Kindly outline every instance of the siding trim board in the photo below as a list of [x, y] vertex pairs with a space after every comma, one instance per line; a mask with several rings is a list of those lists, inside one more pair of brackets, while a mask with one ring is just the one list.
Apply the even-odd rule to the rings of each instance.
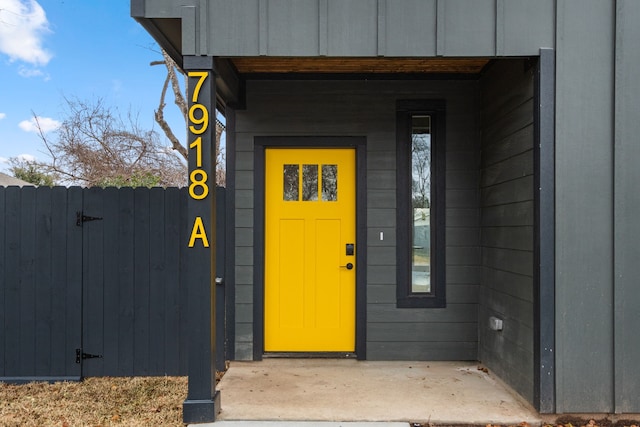
[[555, 52], [551, 49], [541, 49], [535, 77], [535, 96], [536, 102], [534, 128], [534, 205], [535, 231], [534, 240], [534, 285], [536, 289], [534, 294], [534, 404], [540, 413], [554, 413], [556, 405], [555, 384], [555, 245], [555, 78]]

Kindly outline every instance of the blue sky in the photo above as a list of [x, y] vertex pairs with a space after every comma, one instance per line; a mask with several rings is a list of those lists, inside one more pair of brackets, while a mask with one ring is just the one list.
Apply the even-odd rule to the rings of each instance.
[[[30, 123], [35, 113], [42, 125], [49, 125], [53, 130], [64, 118], [64, 97], [88, 101], [100, 98], [109, 106], [117, 109], [124, 117], [130, 109], [139, 115], [139, 123], [146, 129], [160, 130], [153, 120], [154, 109], [157, 108], [166, 70], [163, 66], [150, 67], [149, 62], [162, 59], [155, 42], [137, 22], [130, 17], [130, 0], [0, 0], [0, 171], [6, 171], [6, 159], [19, 156], [32, 156], [41, 161], [47, 161], [46, 150]], [[184, 125], [171, 96], [166, 99], [165, 115], [177, 136], [181, 136], [177, 129]]]

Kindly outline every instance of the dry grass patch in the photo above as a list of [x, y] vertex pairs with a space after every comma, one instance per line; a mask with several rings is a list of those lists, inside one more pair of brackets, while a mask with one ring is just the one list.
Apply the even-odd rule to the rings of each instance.
[[11, 385], [0, 383], [0, 426], [59, 426], [63, 427], [88, 426], [108, 426], [123, 425], [135, 427], [140, 426], [182, 426], [182, 404], [187, 394], [187, 377], [151, 377], [117, 378], [88, 378], [81, 382], [35, 383], [20, 385]]

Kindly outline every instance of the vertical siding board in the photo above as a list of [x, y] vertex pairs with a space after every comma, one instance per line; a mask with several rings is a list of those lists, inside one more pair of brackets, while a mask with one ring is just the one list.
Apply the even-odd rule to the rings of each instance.
[[[103, 375], [113, 376], [124, 375], [119, 364], [119, 354], [128, 349], [121, 349], [119, 343], [119, 330], [118, 326], [120, 321], [119, 310], [119, 300], [123, 297], [120, 292], [120, 282], [119, 278], [120, 264], [120, 254], [118, 250], [118, 230], [120, 219], [118, 208], [118, 188], [111, 187], [105, 189], [100, 192], [103, 199], [103, 207], [101, 224], [104, 234], [103, 252], [104, 258], [104, 292], [103, 297], [104, 315], [103, 358]], [[87, 224], [88, 227], [94, 224]]]
[[[69, 347], [72, 343], [69, 339], [65, 319], [67, 309], [66, 302], [66, 287], [73, 287], [74, 283], [68, 283], [67, 276], [66, 256], [67, 248], [67, 228], [74, 225], [67, 221], [67, 189], [62, 187], [54, 187], [51, 191], [51, 207], [50, 211], [51, 237], [50, 251], [51, 261], [50, 279], [52, 292], [51, 301], [50, 335], [52, 343], [50, 347], [51, 369], [51, 375], [58, 376], [68, 375], [65, 368], [65, 359], [73, 357], [73, 348]], [[79, 329], [80, 324], [74, 326]]]
[[36, 218], [36, 187], [22, 187], [21, 192], [21, 200], [20, 209], [21, 213], [20, 236], [20, 253], [19, 290], [20, 298], [18, 306], [20, 311], [20, 331], [19, 350], [20, 354], [19, 371], [22, 375], [28, 375], [34, 372], [35, 366], [35, 352], [36, 308], [35, 304], [36, 294], [36, 252], [37, 248], [35, 228]]
[[118, 316], [118, 320], [113, 326], [117, 328], [118, 346], [118, 371], [123, 375], [132, 375], [136, 374], [134, 363], [134, 322], [136, 315], [134, 306], [135, 298], [135, 285], [134, 268], [135, 264], [134, 253], [134, 188], [120, 188], [118, 192], [117, 209], [117, 228], [114, 233], [118, 236], [116, 252], [117, 252], [118, 290], [119, 297], [118, 304], [114, 309]]
[[269, 0], [267, 13], [268, 25], [268, 56], [293, 56], [300, 55], [307, 56], [319, 54], [319, 11], [318, 0], [307, 1], [291, 0]]
[[164, 202], [162, 207], [164, 216], [163, 229], [164, 238], [162, 243], [163, 247], [164, 266], [163, 279], [163, 301], [164, 325], [165, 339], [163, 351], [165, 355], [164, 360], [164, 369], [167, 375], [179, 375], [179, 356], [180, 350], [179, 343], [180, 329], [179, 318], [180, 314], [179, 299], [179, 264], [180, 260], [179, 217], [179, 190], [175, 188], [167, 188], [164, 192]]
[[[84, 353], [104, 355], [104, 292], [105, 288], [104, 279], [104, 234], [102, 220], [82, 223], [83, 239], [83, 255], [82, 259], [83, 279], [83, 332], [82, 347]], [[103, 217], [103, 190], [99, 188], [84, 189], [83, 212], [86, 216]], [[84, 359], [83, 364], [83, 376], [98, 376], [103, 375], [103, 359]]]
[[20, 280], [19, 273], [21, 245], [20, 229], [21, 225], [21, 213], [20, 206], [21, 190], [17, 187], [7, 187], [5, 191], [5, 245], [6, 249], [5, 262], [7, 269], [5, 273], [4, 296], [5, 300], [4, 311], [5, 321], [3, 326], [5, 331], [11, 331], [4, 336], [5, 353], [4, 368], [4, 375], [13, 376], [20, 374], [19, 365], [20, 354], [19, 352], [21, 328], [20, 309]]
[[439, 0], [443, 5], [444, 14], [443, 25], [443, 55], [448, 56], [494, 56], [496, 44], [496, 11], [495, 0]]
[[615, 102], [615, 153], [614, 210], [615, 220], [614, 240], [615, 262], [614, 266], [615, 302], [615, 412], [640, 413], [640, 370], [637, 365], [640, 358], [640, 335], [637, 331], [637, 327], [640, 323], [640, 290], [637, 285], [640, 274], [640, 245], [640, 223], [637, 216], [640, 211], [640, 199], [637, 185], [640, 181], [640, 145], [637, 140], [640, 133], [640, 123], [637, 119], [637, 114], [640, 109], [640, 88], [637, 83], [637, 71], [640, 67], [640, 51], [637, 47], [640, 43], [640, 3], [634, 0], [618, 0], [616, 14]]
[[[61, 208], [65, 216], [64, 220], [66, 232], [66, 252], [60, 251], [60, 256], [64, 258], [59, 261], [66, 265], [64, 289], [65, 301], [65, 311], [66, 343], [64, 348], [65, 356], [65, 371], [67, 375], [80, 376], [82, 366], [75, 363], [75, 349], [82, 347], [83, 316], [82, 308], [83, 304], [83, 228], [76, 226], [76, 213], [83, 210], [83, 190], [78, 187], [72, 187], [68, 189], [58, 188], [58, 193], [64, 192], [66, 196], [66, 206]], [[60, 193], [60, 203], [64, 198]]]
[[436, 0], [387, 0], [386, 12], [385, 55], [391, 57], [403, 57], [435, 56], [436, 52], [437, 10]]
[[604, 2], [597, 0], [558, 0], [556, 94], [556, 226], [556, 270], [557, 395], [557, 412], [611, 412], [613, 408], [613, 266], [613, 155], [612, 139], [613, 131], [613, 88], [614, 2]]
[[149, 375], [164, 375], [165, 351], [165, 301], [165, 288], [167, 284], [166, 278], [165, 241], [164, 192], [164, 188], [156, 187], [148, 190], [150, 194], [149, 214], [149, 271]]
[[36, 317], [34, 346], [35, 352], [35, 361], [33, 373], [37, 376], [51, 376], [53, 369], [51, 362], [52, 348], [56, 341], [52, 341], [51, 328], [54, 315], [52, 308], [53, 289], [51, 256], [52, 252], [52, 226], [51, 211], [52, 207], [51, 188], [47, 187], [40, 187], [36, 189], [35, 222], [36, 243], [35, 274], [35, 313]]
[[208, 28], [210, 28], [208, 44], [209, 53], [218, 56], [230, 55], [235, 56], [258, 56], [260, 52], [259, 13], [259, 5], [258, 0], [209, 0], [208, 4], [209, 10]]
[[186, 374], [188, 366], [188, 312], [189, 308], [188, 299], [188, 273], [187, 269], [189, 252], [188, 244], [190, 236], [188, 209], [188, 188], [182, 188], [179, 195], [180, 217], [179, 225], [181, 223], [180, 232], [180, 277], [179, 284], [180, 328], [179, 344], [181, 349], [180, 355], [179, 366], [180, 372]]
[[328, 55], [333, 56], [377, 56], [377, 32], [378, 28], [377, 11], [377, 3], [367, 0], [352, 0], [348, 2], [337, 0], [328, 0]]
[[501, 0], [503, 15], [498, 17], [503, 21], [496, 24], [502, 26], [503, 36], [501, 51], [497, 52], [498, 55], [525, 55], [538, 56], [540, 47], [551, 48], [555, 47], [555, 0]]
[[134, 342], [134, 371], [139, 375], [149, 375], [150, 310], [150, 284], [149, 267], [150, 263], [149, 250], [150, 239], [149, 220], [150, 192], [145, 188], [135, 188], [134, 193], [134, 286]]

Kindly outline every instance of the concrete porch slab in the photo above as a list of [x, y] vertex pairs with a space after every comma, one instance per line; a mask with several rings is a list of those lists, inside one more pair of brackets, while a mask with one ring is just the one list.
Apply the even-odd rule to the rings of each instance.
[[465, 362], [380, 362], [339, 359], [266, 359], [260, 362], [233, 362], [219, 384], [222, 410], [218, 419], [222, 421], [316, 421], [349, 422], [407, 422], [441, 424], [485, 424], [515, 425], [525, 422], [533, 426], [541, 425], [541, 417], [516, 394], [489, 373], [478, 370], [477, 364]]

